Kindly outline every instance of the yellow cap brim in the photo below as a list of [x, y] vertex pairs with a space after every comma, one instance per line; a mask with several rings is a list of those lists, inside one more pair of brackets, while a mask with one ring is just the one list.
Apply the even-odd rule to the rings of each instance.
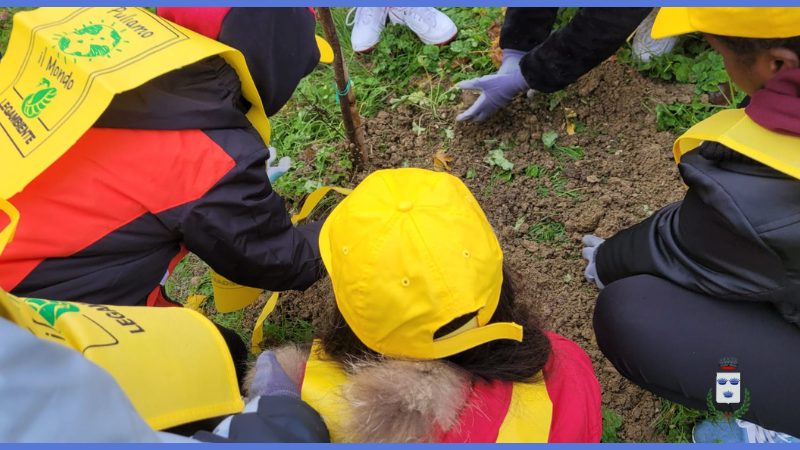
[[685, 34], [697, 31], [691, 24], [687, 7], [662, 7], [659, 11], [653, 26], [651, 33], [652, 38], [658, 39]]
[[329, 43], [319, 36], [315, 36], [320, 53], [320, 62], [328, 64], [333, 62], [334, 57], [332, 48]]

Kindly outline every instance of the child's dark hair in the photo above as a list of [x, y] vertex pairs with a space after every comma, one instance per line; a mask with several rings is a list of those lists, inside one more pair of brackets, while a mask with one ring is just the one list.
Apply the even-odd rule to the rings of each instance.
[[741, 57], [743, 62], [751, 65], [754, 61], [753, 56], [760, 52], [775, 48], [785, 48], [794, 52], [795, 54], [800, 55], [800, 36], [785, 38], [767, 39], [747, 38], [713, 35], [735, 54]]
[[[530, 308], [517, 302], [514, 275], [504, 268], [503, 273], [503, 282], [498, 306], [489, 323], [504, 322], [515, 322], [523, 327], [523, 340], [519, 342], [508, 340], [495, 340], [443, 359], [457, 366], [479, 379], [518, 382], [531, 382], [536, 381], [533, 377], [545, 366], [551, 352], [550, 341], [540, 327], [539, 320]], [[329, 315], [330, 322], [322, 325], [318, 337], [327, 356], [336, 361], [346, 363], [367, 360], [377, 360], [383, 357], [371, 350], [358, 339], [346, 322], [336, 306], [332, 305]], [[475, 316], [474, 313], [456, 319], [435, 333], [435, 339], [455, 330]]]

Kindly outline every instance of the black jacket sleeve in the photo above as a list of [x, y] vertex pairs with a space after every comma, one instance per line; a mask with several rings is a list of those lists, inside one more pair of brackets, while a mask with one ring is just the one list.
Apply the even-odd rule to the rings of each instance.
[[[683, 156], [679, 169], [684, 181], [689, 188], [684, 200], [667, 206], [639, 224], [620, 232], [600, 246], [596, 261], [599, 279], [606, 285], [623, 278], [641, 274], [654, 275], [694, 291], [718, 298], [746, 300], [779, 301], [786, 279], [786, 271], [780, 257], [764, 240], [741, 210], [736, 199], [720, 185], [719, 181], [705, 172], [700, 165], [691, 164], [702, 157], [695, 151]], [[749, 183], [746, 177], [738, 181]]]
[[653, 8], [599, 8], [588, 7], [580, 9], [570, 23], [553, 33], [549, 34], [555, 20], [554, 8], [508, 8], [501, 36], [500, 47], [528, 51], [520, 63], [522, 73], [531, 88], [539, 92], [551, 93], [562, 89], [569, 85], [614, 54], [625, 42]]
[[197, 255], [219, 274], [232, 281], [243, 285], [275, 291], [304, 290], [323, 275], [318, 240], [321, 223], [294, 227], [286, 210], [284, 200], [271, 188], [266, 171], [267, 149], [261, 144], [257, 150], [239, 158], [235, 167], [199, 199], [170, 211], [186, 248]]
[[232, 418], [227, 439], [203, 430], [192, 437], [202, 442], [233, 443], [330, 443], [330, 438], [328, 429], [320, 416], [311, 406], [304, 402], [287, 396], [263, 396], [258, 401], [258, 407], [256, 412], [238, 414]]

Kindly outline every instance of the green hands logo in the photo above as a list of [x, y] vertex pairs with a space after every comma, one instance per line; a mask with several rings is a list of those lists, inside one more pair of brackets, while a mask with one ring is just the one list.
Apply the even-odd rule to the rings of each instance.
[[121, 51], [118, 47], [121, 43], [129, 43], [123, 39], [120, 33], [127, 30], [118, 31], [114, 28], [115, 22], [109, 26], [103, 23], [98, 24], [90, 23], [70, 32], [55, 35], [54, 38], [57, 42], [58, 49], [66, 55], [77, 57], [88, 58], [89, 61], [96, 57], [111, 57], [112, 50]]
[[45, 87], [32, 94], [28, 95], [24, 100], [22, 104], [22, 111], [24, 116], [32, 119], [37, 117], [53, 99], [57, 94], [57, 89], [50, 87], [50, 81], [44, 77], [37, 87], [45, 86]]
[[79, 308], [75, 305], [70, 303], [59, 301], [53, 301], [38, 299], [28, 298], [23, 301], [33, 309], [49, 324], [53, 326], [59, 317], [64, 314], [74, 312], [78, 312]]

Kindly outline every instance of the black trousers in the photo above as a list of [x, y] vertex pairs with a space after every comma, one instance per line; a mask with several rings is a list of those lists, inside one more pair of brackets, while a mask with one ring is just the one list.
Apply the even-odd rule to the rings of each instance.
[[652, 7], [639, 8], [589, 7], [580, 9], [570, 23], [551, 34], [558, 12], [557, 7], [537, 8], [508, 7], [499, 42], [501, 48], [529, 52], [520, 62], [522, 73], [531, 88], [541, 92], [550, 93], [563, 89], [614, 54], [652, 10]]
[[[671, 401], [700, 410], [708, 410], [706, 401], [709, 390], [714, 388], [719, 358], [734, 357], [738, 359], [742, 388], [748, 390], [751, 396], [751, 406], [743, 419], [773, 430], [800, 437], [800, 328], [784, 320], [770, 303], [720, 300], [692, 292], [662, 279], [647, 275], [639, 275], [614, 282], [602, 291], [597, 301], [594, 316], [594, 328], [600, 349], [622, 375], [643, 388]], [[721, 405], [714, 403], [718, 411], [734, 411], [742, 405]]]

